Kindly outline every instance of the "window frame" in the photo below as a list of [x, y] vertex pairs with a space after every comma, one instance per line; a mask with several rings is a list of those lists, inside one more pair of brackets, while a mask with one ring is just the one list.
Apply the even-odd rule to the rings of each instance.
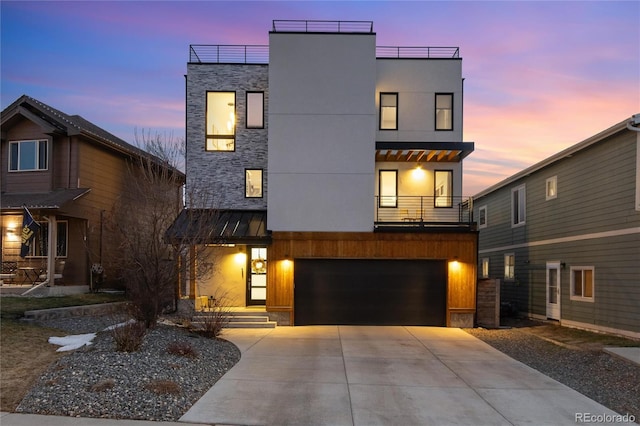
[[[392, 130], [390, 131], [398, 130], [399, 112], [399, 96], [398, 92], [380, 92], [379, 97], [379, 130]], [[383, 96], [395, 96], [395, 116], [394, 127], [383, 127]]]
[[[245, 168], [244, 177], [245, 175], [245, 185], [244, 183], [245, 198], [255, 198], [259, 199], [264, 197], [264, 169], [260, 168]], [[248, 177], [247, 172], [257, 172], [258, 170], [260, 173], [260, 195], [248, 195]]]
[[[454, 184], [453, 179], [454, 177], [453, 170], [447, 169], [440, 169], [438, 170], [434, 170], [434, 180], [433, 178], [434, 186], [433, 190], [434, 200], [434, 208], [453, 208], [453, 188]], [[438, 173], [447, 173], [449, 176], [449, 186], [450, 186], [448, 195], [438, 195], [437, 193], [438, 189], [437, 185], [438, 181]], [[448, 198], [446, 205], [438, 205], [439, 198]]]
[[[554, 199], [556, 199], [558, 194], [557, 180], [557, 176], [558, 175], [547, 178], [545, 182], [545, 199], [546, 201]], [[553, 192], [554, 193], [550, 194], [550, 188], [552, 188]]]
[[[264, 109], [264, 91], [245, 91], [245, 106], [246, 104], [245, 113], [245, 127], [248, 129], [265, 129], [265, 123], [264, 116], [265, 118]], [[257, 126], [249, 126], [250, 110], [250, 106], [249, 99], [250, 95], [257, 95], [257, 94], [261, 95], [261, 125]]]
[[[487, 205], [483, 205], [485, 206], [480, 206], [478, 212], [478, 225], [479, 229], [483, 229], [488, 227], [488, 216], [487, 218], [488, 213], [488, 209]], [[482, 220], [484, 218], [484, 222], [483, 224]], [[482, 214], [482, 212], [484, 212], [484, 216]]]
[[[595, 300], [595, 288], [596, 284], [595, 273], [595, 266], [572, 266], [570, 269], [570, 300], [575, 301], [589, 302], [593, 303]], [[584, 296], [585, 290], [585, 271], [591, 271], [591, 296]], [[576, 294], [575, 272], [581, 272], [581, 284], [580, 295]]]
[[[236, 152], [237, 118], [237, 92], [228, 90], [222, 91], [205, 91], [205, 146], [205, 152]], [[214, 94], [212, 93], [224, 94], [222, 93], [233, 94], [233, 114], [234, 118], [233, 129], [233, 134], [208, 134], [209, 106], [209, 94]], [[233, 145], [233, 149], [209, 149], [209, 140], [230, 140]]]
[[[46, 258], [48, 251], [48, 228], [49, 222], [45, 221], [38, 221], [40, 228], [38, 232], [35, 235], [29, 247], [29, 252], [27, 256], [29, 258]], [[69, 231], [68, 220], [56, 220], [57, 227], [58, 225], [56, 243], [57, 241], [56, 254], [55, 258], [68, 258], [69, 236]], [[61, 224], [65, 226], [65, 237], [62, 246], [59, 236], [61, 234], [60, 229]], [[36, 255], [36, 250], [41, 247], [43, 251]], [[63, 254], [58, 254], [61, 248], [63, 249]], [[43, 241], [44, 242], [39, 244], [39, 241]]]
[[[450, 92], [436, 92], [434, 98], [434, 131], [454, 131], [454, 93]], [[441, 96], [448, 96], [450, 99], [450, 127], [448, 128], [440, 128], [438, 121], [438, 114], [440, 111], [444, 111], [447, 109], [438, 108], [438, 98]]]
[[[514, 228], [524, 226], [526, 223], [526, 183], [518, 186], [511, 189], [511, 228]], [[514, 202], [514, 196], [517, 192], [518, 196], [518, 205], [516, 206]], [[520, 193], [522, 193], [522, 197], [520, 197]], [[518, 208], [516, 213], [516, 207]]]
[[[48, 171], [49, 157], [49, 144], [47, 139], [24, 139], [22, 140], [17, 140], [9, 141], [8, 146], [8, 160], [7, 164], [8, 168], [8, 172], [12, 173], [16, 172], [25, 172]], [[36, 143], [35, 156], [34, 163], [35, 161], [36, 168], [28, 169], [24, 169], [20, 168], [21, 162], [21, 154], [22, 150], [21, 145], [28, 143]], [[16, 148], [15, 168], [12, 168], [14, 160], [13, 149], [14, 145]], [[44, 147], [44, 160], [41, 159], [42, 153], [42, 147]], [[44, 162], [44, 167], [40, 167], [43, 160]]]
[[[398, 208], [398, 169], [380, 169], [378, 172], [378, 208]], [[394, 195], [383, 195], [382, 187], [383, 181], [382, 177], [383, 173], [393, 173], [395, 177], [395, 184]], [[390, 202], [388, 205], [385, 201], [388, 199], [393, 200], [393, 206]]]
[[489, 278], [490, 274], [490, 258], [486, 257], [488, 258], [482, 258], [481, 261], [481, 270], [480, 268], [481, 274], [481, 278]]
[[[509, 282], [515, 281], [515, 253], [505, 253], [503, 259], [504, 257], [504, 280]], [[512, 259], [513, 261], [511, 264], [508, 259]]]

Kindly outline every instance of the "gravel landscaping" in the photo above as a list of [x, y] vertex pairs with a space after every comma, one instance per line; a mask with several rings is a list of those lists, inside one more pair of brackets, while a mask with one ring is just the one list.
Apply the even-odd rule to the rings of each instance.
[[[76, 350], [63, 357], [48, 369], [17, 407], [17, 412], [82, 417], [136, 419], [164, 421], [176, 421], [223, 375], [240, 360], [240, 351], [230, 342], [218, 339], [209, 339], [174, 326], [160, 325], [152, 330], [148, 330], [140, 351], [128, 353], [114, 351], [115, 344], [109, 332], [99, 332], [91, 345]], [[47, 321], [46, 326], [60, 329], [70, 334], [80, 334], [98, 331], [113, 323], [106, 317], [83, 317]], [[177, 343], [182, 347], [190, 348], [188, 356], [168, 353], [168, 347]]]
[[[231, 343], [223, 340], [208, 339], [176, 326], [161, 325], [147, 332], [141, 350], [132, 353], [116, 352], [112, 336], [107, 332], [99, 332], [92, 345], [70, 352], [49, 368], [18, 406], [17, 412], [85, 417], [120, 418], [165, 421], [176, 421], [227, 371], [240, 360], [240, 351]], [[471, 334], [510, 356], [568, 386], [621, 414], [634, 415], [637, 423], [640, 415], [640, 365], [604, 353], [599, 345], [589, 342], [574, 345], [556, 344], [533, 331], [538, 329], [530, 326], [496, 329], [465, 329]], [[44, 325], [62, 330], [69, 334], [82, 334], [100, 331], [114, 322], [107, 317], [81, 317], [46, 321]], [[192, 349], [193, 356], [172, 355], [167, 348], [177, 342]]]
[[564, 384], [622, 415], [629, 414], [634, 416], [636, 422], [640, 422], [640, 365], [621, 359], [604, 352], [595, 345], [586, 342], [575, 345], [564, 345], [562, 341], [556, 343], [543, 339], [528, 328], [515, 327], [507, 329], [487, 329], [477, 328], [464, 330], [472, 335], [484, 341], [502, 352], [519, 361]]

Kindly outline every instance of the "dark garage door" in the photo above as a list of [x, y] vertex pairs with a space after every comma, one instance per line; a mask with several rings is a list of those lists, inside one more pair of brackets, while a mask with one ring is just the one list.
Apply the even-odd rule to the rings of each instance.
[[295, 325], [331, 325], [335, 324], [348, 325], [419, 325], [442, 326], [446, 325], [446, 287], [447, 273], [445, 261], [431, 260], [364, 260], [342, 259], [295, 259], [294, 283]]

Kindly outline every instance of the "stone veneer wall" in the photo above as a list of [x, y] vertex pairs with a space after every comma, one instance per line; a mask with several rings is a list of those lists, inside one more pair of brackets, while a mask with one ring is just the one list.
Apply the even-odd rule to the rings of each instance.
[[[267, 201], [268, 97], [268, 65], [250, 64], [202, 64], [188, 63], [187, 68], [186, 101], [187, 126], [186, 131], [186, 149], [187, 203], [191, 194], [196, 192], [200, 195], [194, 199], [191, 207], [199, 208], [248, 209], [267, 209]], [[206, 96], [207, 91], [236, 91], [236, 136], [234, 152], [205, 152], [205, 130]], [[246, 91], [264, 91], [264, 129], [246, 129]], [[247, 169], [263, 169], [263, 198], [245, 198], [245, 171]]]

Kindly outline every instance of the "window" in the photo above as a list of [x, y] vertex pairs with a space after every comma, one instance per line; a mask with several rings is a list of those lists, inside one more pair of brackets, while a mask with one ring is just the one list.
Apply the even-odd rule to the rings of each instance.
[[594, 267], [591, 266], [587, 267], [577, 266], [575, 267], [571, 267], [571, 299], [574, 300], [594, 302]]
[[[40, 230], [35, 235], [30, 245], [29, 256], [36, 257], [47, 257], [48, 249], [48, 222], [39, 222], [40, 226]], [[68, 221], [57, 221], [57, 234], [56, 238], [57, 244], [56, 253], [56, 257], [67, 257], [67, 246], [68, 232], [67, 234], [68, 225]]]
[[557, 195], [557, 176], [553, 176], [553, 177], [547, 179], [546, 182], [546, 200], [556, 199]]
[[380, 130], [398, 130], [398, 93], [380, 93]]
[[452, 183], [453, 171], [449, 170], [442, 171], [436, 170], [434, 173], [434, 197], [435, 207], [453, 207], [452, 192]]
[[448, 131], [453, 130], [453, 93], [442, 93], [440, 94], [436, 93], [435, 98], [435, 130], [446, 130]]
[[27, 140], [23, 141], [11, 141], [9, 144], [9, 171], [26, 171], [47, 170], [48, 166], [48, 144], [47, 140]]
[[512, 254], [505, 254], [504, 257], [504, 279], [506, 280], [513, 281], [515, 278], [515, 255], [511, 253]]
[[397, 207], [397, 177], [398, 173], [397, 170], [379, 170], [379, 207]]
[[246, 127], [258, 129], [264, 128], [264, 92], [246, 92]]
[[263, 198], [263, 169], [245, 169], [245, 198]]
[[208, 151], [235, 151], [235, 92], [207, 92], [206, 107], [206, 145], [205, 149]]
[[526, 188], [524, 184], [519, 187], [512, 189], [512, 204], [511, 209], [512, 223], [512, 227], [520, 226], [525, 224], [526, 214]]
[[481, 277], [484, 278], [488, 278], [489, 276], [489, 258], [482, 258], [481, 263]]
[[482, 229], [482, 228], [486, 228], [488, 224], [487, 221], [487, 206], [483, 206], [479, 208], [479, 216], [478, 220], [479, 228]]

